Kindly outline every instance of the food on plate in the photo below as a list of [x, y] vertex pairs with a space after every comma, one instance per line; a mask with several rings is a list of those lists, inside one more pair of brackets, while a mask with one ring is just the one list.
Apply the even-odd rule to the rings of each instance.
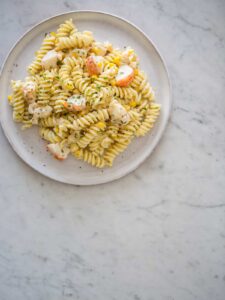
[[47, 141], [47, 151], [58, 160], [65, 160], [71, 154], [78, 159], [83, 160], [92, 165], [99, 168], [112, 166], [115, 158], [128, 147], [133, 138], [143, 136], [153, 128], [160, 113], [160, 105], [155, 102], [154, 92], [144, 72], [140, 69], [138, 56], [131, 47], [116, 48], [108, 41], [96, 41], [91, 31], [80, 32], [71, 19], [61, 24], [57, 30], [46, 35], [40, 48], [35, 54], [35, 59], [28, 67], [28, 76], [23, 80], [12, 81], [12, 94], [8, 96], [8, 100], [13, 109], [13, 121], [23, 123], [22, 128], [27, 129], [34, 125], [39, 127], [41, 137]]

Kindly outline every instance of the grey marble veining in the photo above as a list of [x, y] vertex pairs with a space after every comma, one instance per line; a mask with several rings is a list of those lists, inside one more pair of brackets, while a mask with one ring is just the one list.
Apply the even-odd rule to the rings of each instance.
[[0, 32], [1, 36], [0, 65], [10, 48], [23, 33], [38, 22], [57, 13], [79, 9], [91, 9], [107, 11], [124, 17], [136, 24], [148, 34], [156, 44], [166, 60], [172, 80], [174, 106], [172, 116], [164, 136], [159, 145], [150, 158], [133, 173], [118, 181], [95, 187], [76, 187], [57, 183], [38, 174], [20, 160], [10, 147], [2, 131], [0, 133], [0, 300], [62, 300], [69, 299], [96, 300], [223, 300], [225, 293], [225, 143], [224, 135], [225, 111], [224, 97], [225, 91], [225, 4], [224, 0], [174, 1], [127, 1], [94, 1], [50, 0], [46, 1], [0, 0]]

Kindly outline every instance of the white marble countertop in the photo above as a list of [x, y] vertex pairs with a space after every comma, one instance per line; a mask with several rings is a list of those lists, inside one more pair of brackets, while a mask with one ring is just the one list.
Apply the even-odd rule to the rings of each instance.
[[0, 65], [15, 41], [28, 29], [43, 19], [62, 12], [79, 9], [89, 9], [102, 10], [117, 14], [130, 20], [146, 32], [157, 45], [166, 60], [172, 80], [174, 107], [172, 117], [164, 136], [156, 150], [146, 162], [134, 172], [118, 181], [99, 186], [85, 187], [69, 186], [52, 181], [35, 172], [18, 158], [9, 145], [1, 129], [0, 132], [0, 277], [0, 300], [63, 300], [67, 299], [96, 300], [223, 300], [225, 293], [225, 142], [224, 136], [225, 114], [224, 96], [225, 92], [225, 4], [224, 0], [176, 1], [134, 1], [48, 0], [44, 1], [0, 0]]

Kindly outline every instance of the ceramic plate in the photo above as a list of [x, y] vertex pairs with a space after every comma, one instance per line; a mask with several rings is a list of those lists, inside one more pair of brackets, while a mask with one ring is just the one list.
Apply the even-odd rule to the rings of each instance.
[[[127, 21], [118, 17], [107, 13], [88, 11], [76, 11], [55, 16], [42, 22], [30, 30], [18, 41], [9, 54], [2, 69], [0, 84], [1, 95], [0, 110], [0, 117], [2, 126], [6, 136], [16, 153], [29, 165], [36, 170], [44, 175], [56, 180], [66, 183], [78, 185], [88, 185], [104, 183], [117, 179], [129, 173], [138, 167], [151, 153], [159, 141], [166, 126], [170, 112], [171, 106], [170, 86], [168, 76], [165, 65], [159, 53], [156, 48], [147, 36], [139, 29]], [[112, 168], [98, 169], [78, 160], [71, 156], [66, 160], [62, 162], [56, 160], [46, 152], [46, 143], [39, 137], [37, 128], [32, 128], [21, 132], [20, 125], [12, 121], [12, 112], [7, 100], [7, 96], [10, 92], [10, 79], [23, 79], [26, 75], [26, 68], [34, 58], [34, 52], [38, 49], [44, 37], [45, 33], [56, 30], [57, 26], [72, 17], [79, 30], [88, 30], [93, 31], [96, 40], [101, 41], [109, 40], [116, 47], [130, 46], [135, 49], [140, 59], [140, 67], [146, 72], [150, 79], [150, 81], [156, 92], [156, 101], [162, 105], [161, 115], [154, 129], [144, 137], [134, 139], [125, 152], [124, 152], [115, 160]]]

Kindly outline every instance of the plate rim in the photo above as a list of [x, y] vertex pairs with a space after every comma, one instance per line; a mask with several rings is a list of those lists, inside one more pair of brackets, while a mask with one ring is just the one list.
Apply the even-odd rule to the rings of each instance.
[[56, 14], [50, 17], [44, 19], [37, 23], [27, 30], [18, 38], [10, 49], [3, 62], [0, 69], [0, 84], [3, 77], [5, 66], [12, 53], [17, 46], [20, 42], [26, 35], [30, 33], [37, 27], [42, 24], [46, 23], [59, 17], [64, 16], [71, 14], [78, 14], [83, 13], [98, 14], [107, 16], [112, 17], [124, 22], [135, 29], [144, 36], [153, 47], [157, 53], [158, 56], [161, 61], [164, 68], [168, 84], [168, 98], [169, 102], [168, 115], [166, 116], [166, 120], [161, 130], [160, 134], [153, 142], [150, 152], [143, 156], [141, 161], [129, 168], [118, 176], [110, 179], [98, 176], [103, 179], [98, 182], [89, 182], [87, 183], [83, 182], [75, 183], [71, 181], [66, 181], [62, 178], [55, 177], [51, 174], [47, 174], [43, 171], [30, 163], [22, 153], [17, 151], [12, 140], [8, 135], [5, 129], [5, 125], [1, 118], [1, 113], [0, 116], [0, 123], [4, 133], [9, 143], [19, 158], [24, 162], [30, 167], [39, 173], [49, 178], [62, 183], [78, 186], [87, 186], [103, 184], [109, 182], [117, 180], [127, 175], [132, 172], [140, 166], [152, 153], [156, 148], [165, 132], [169, 119], [170, 119], [173, 105], [172, 96], [172, 90], [171, 79], [169, 75], [168, 69], [164, 59], [158, 48], [149, 36], [141, 29], [136, 25], [124, 18], [115, 14], [112, 14], [108, 12], [97, 10], [73, 10], [62, 13]]

